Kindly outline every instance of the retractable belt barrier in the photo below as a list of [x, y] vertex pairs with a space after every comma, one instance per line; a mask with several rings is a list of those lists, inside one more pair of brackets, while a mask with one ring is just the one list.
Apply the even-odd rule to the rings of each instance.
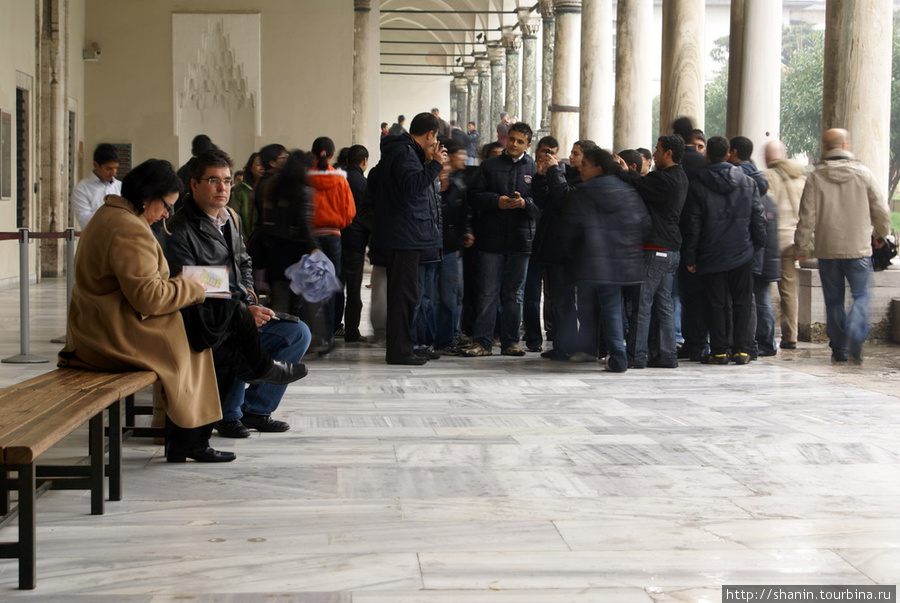
[[[0, 232], [0, 240], [19, 240], [19, 255], [20, 277], [19, 281], [20, 297], [20, 354], [3, 359], [2, 363], [23, 364], [33, 364], [50, 362], [45, 358], [30, 354], [30, 314], [29, 243], [31, 239], [65, 239], [67, 255], [67, 307], [71, 297], [72, 290], [74, 283], [74, 274], [75, 238], [77, 233], [74, 228], [69, 228], [62, 232], [38, 232], [30, 233], [27, 228], [21, 228], [16, 232]], [[53, 342], [64, 343], [64, 337], [60, 339], [54, 339]]]

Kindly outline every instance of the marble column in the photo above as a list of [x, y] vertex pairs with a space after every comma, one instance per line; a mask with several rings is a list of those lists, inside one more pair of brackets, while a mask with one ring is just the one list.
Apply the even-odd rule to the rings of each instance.
[[551, 134], [560, 142], [560, 154], [568, 153], [572, 145], [579, 137], [580, 113], [580, 84], [579, 80], [581, 60], [581, 0], [554, 0], [556, 15], [556, 42], [554, 50], [553, 85], [551, 116]]
[[504, 109], [505, 98], [504, 89], [504, 68], [505, 50], [500, 42], [493, 42], [488, 45], [488, 56], [490, 61], [491, 73], [491, 87], [490, 122], [494, 127], [499, 121], [499, 115]]
[[854, 2], [827, 0], [826, 15], [823, 95], [823, 131], [833, 128], [843, 128], [849, 131], [851, 138], [851, 150], [861, 162], [871, 169], [886, 195], [887, 191], [890, 150], [890, 136], [892, 29], [892, 4], [890, 0], [858, 0]]
[[352, 91], [351, 124], [351, 137], [353, 143], [366, 144], [369, 138], [369, 116], [371, 61], [370, 37], [371, 27], [370, 22], [371, 0], [354, 0], [353, 72]]
[[458, 127], [465, 131], [468, 119], [468, 82], [465, 76], [459, 75], [454, 80], [456, 95], [455, 95], [457, 103], [456, 112], [452, 115], [452, 119], [455, 119]]
[[491, 67], [489, 59], [485, 56], [478, 56], [476, 63], [478, 68], [480, 89], [479, 96], [479, 108], [477, 128], [481, 135], [482, 144], [495, 140], [495, 135], [493, 131], [493, 121], [491, 117]]
[[505, 110], [513, 117], [521, 119], [519, 102], [520, 96], [520, 55], [519, 51], [522, 46], [522, 40], [520, 36], [510, 31], [504, 34], [503, 39], [503, 43], [506, 53], [506, 83]]
[[581, 19], [582, 50], [581, 57], [581, 91], [580, 138], [592, 139], [603, 148], [610, 149], [612, 142], [612, 114], [614, 97], [612, 47], [613, 42], [612, 21], [612, 0], [582, 0]]
[[522, 102], [521, 119], [532, 127], [535, 131], [539, 128], [537, 108], [537, 35], [540, 25], [540, 19], [530, 16], [530, 8], [519, 9], [519, 25], [522, 32]]
[[454, 120], [457, 120], [457, 116], [459, 108], [458, 103], [458, 98], [455, 75], [449, 82], [449, 105], [450, 103], [449, 111], [446, 117], [447, 122]]
[[[468, 83], [468, 98], [467, 121], [471, 121], [476, 123], [476, 128], [478, 128], [479, 116], [479, 104], [480, 90], [478, 69], [473, 64], [465, 66], [465, 76]], [[465, 130], [467, 124], [459, 124]]]
[[703, 43], [705, 36], [705, 0], [666, 0], [662, 5], [662, 42], [661, 65], [660, 130], [670, 133], [673, 120], [681, 116], [690, 117], [697, 128], [703, 128], [704, 116]]
[[541, 130], [549, 132], [551, 125], [551, 115], [549, 107], [552, 103], [554, 55], [556, 28], [555, 23], [555, 11], [553, 0], [539, 0], [542, 25], [542, 69], [541, 73], [542, 83], [541, 108]]
[[749, 138], [754, 144], [753, 158], [760, 167], [764, 165], [764, 151], [767, 141], [779, 139], [780, 123], [780, 78], [771, 76], [781, 71], [781, 28], [773, 26], [772, 21], [782, 14], [782, 0], [732, 0], [729, 58], [728, 100], [726, 124], [726, 137], [741, 136]]
[[[47, 0], [36, 5], [39, 26], [37, 35], [39, 68], [37, 95], [38, 101], [38, 133], [39, 148], [38, 163], [40, 184], [37, 211], [32, 214], [33, 222], [29, 224], [26, 217], [25, 226], [42, 231], [63, 231], [68, 225], [68, 201], [67, 154], [68, 130], [67, 126], [68, 108], [68, 51], [70, 27], [69, 3], [64, 0]], [[65, 246], [60, 239], [48, 239], [32, 247], [40, 276], [55, 277], [63, 275], [65, 270]]]
[[617, 152], [629, 148], [634, 149], [639, 147], [652, 148], [659, 133], [652, 132], [652, 99], [650, 91], [650, 76], [646, 66], [650, 63], [649, 53], [650, 41], [648, 35], [652, 28], [653, 0], [618, 0], [617, 11], [614, 127], [613, 150]]

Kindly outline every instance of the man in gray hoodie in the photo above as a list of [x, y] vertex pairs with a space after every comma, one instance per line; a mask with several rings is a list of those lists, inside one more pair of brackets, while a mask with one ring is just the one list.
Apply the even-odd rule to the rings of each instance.
[[[850, 151], [850, 134], [844, 129], [830, 129], [823, 134], [823, 158], [808, 177], [800, 203], [799, 219], [794, 240], [796, 257], [802, 260], [807, 255], [813, 233], [815, 233], [815, 249], [826, 308], [826, 330], [832, 350], [832, 361], [861, 364], [863, 344], [868, 334], [868, 313], [872, 267], [871, 246], [881, 247], [890, 230], [890, 217], [887, 204], [881, 189], [871, 171], [856, 159]], [[845, 282], [849, 285], [853, 301], [849, 313], [845, 309]]]

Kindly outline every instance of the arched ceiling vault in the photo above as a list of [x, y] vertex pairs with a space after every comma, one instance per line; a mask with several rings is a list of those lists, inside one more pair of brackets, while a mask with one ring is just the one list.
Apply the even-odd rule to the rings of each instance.
[[427, 75], [444, 74], [449, 75], [460, 70], [463, 65], [472, 62], [472, 53], [486, 50], [485, 42], [501, 40], [501, 27], [517, 25], [516, 8], [525, 7], [537, 11], [537, 0], [382, 0], [380, 7], [380, 59], [382, 73], [403, 73]]

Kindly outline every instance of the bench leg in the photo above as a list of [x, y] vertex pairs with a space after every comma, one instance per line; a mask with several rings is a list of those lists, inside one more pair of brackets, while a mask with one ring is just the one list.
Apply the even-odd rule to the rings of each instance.
[[104, 432], [103, 425], [103, 412], [99, 413], [90, 419], [89, 426], [90, 485], [91, 489], [91, 514], [101, 516], [104, 512], [105, 476]]
[[121, 417], [121, 401], [117, 401], [109, 407], [108, 415], [109, 419], [108, 441], [109, 445], [109, 499], [113, 501], [118, 501], [122, 499], [122, 458], [123, 446], [122, 448], [123, 437]]
[[6, 515], [9, 511], [11, 507], [9, 471], [5, 466], [0, 469], [0, 515]]
[[18, 466], [18, 507], [19, 511], [18, 522], [19, 548], [19, 589], [34, 589], [36, 585], [36, 514], [35, 510], [36, 494], [36, 476], [34, 463]]
[[135, 398], [134, 393], [125, 397], [125, 424], [128, 426], [134, 426], [136, 418], [135, 407]]

